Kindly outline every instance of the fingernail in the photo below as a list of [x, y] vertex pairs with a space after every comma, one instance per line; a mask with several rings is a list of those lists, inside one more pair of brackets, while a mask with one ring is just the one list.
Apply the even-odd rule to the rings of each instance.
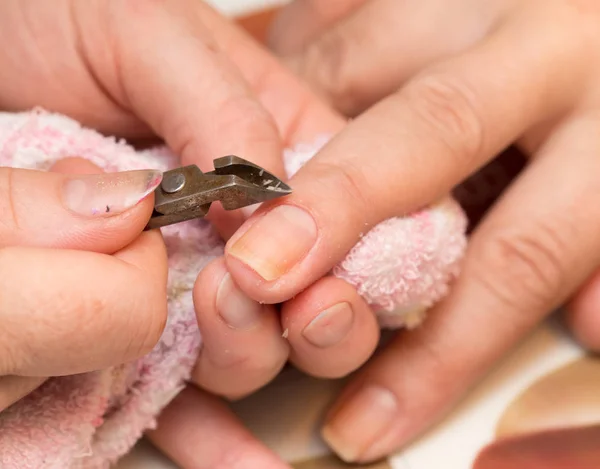
[[380, 438], [384, 436], [387, 429], [397, 417], [397, 400], [392, 392], [378, 386], [367, 386], [352, 397], [336, 412], [331, 420], [327, 422], [322, 431], [322, 435], [327, 444], [346, 462], [351, 463], [355, 462]]
[[234, 282], [229, 273], [227, 273], [222, 280], [217, 292], [216, 304], [218, 313], [229, 326], [234, 329], [250, 329], [261, 320], [262, 313], [262, 306], [257, 302], [247, 297], [237, 286]]
[[79, 175], [69, 179], [63, 184], [62, 193], [65, 206], [70, 210], [80, 215], [93, 217], [102, 216], [113, 216], [124, 212], [136, 205], [158, 187], [162, 179], [162, 172], [155, 170], [137, 170], [125, 172]]
[[302, 333], [306, 340], [316, 347], [325, 348], [335, 345], [342, 341], [347, 335], [352, 327], [354, 316], [353, 311], [349, 303], [344, 302], [335, 305], [322, 312], [311, 321], [304, 329]]
[[316, 241], [317, 233], [317, 228], [313, 217], [304, 210], [298, 207], [289, 205], [280, 205], [254, 223], [228, 250], [228, 254], [238, 259], [252, 269], [266, 281], [273, 281], [280, 277], [301, 260], [310, 250]]

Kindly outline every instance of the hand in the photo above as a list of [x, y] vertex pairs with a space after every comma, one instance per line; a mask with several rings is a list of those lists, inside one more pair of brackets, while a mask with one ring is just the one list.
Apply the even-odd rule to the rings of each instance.
[[0, 211], [3, 215], [0, 236], [0, 411], [36, 388], [46, 377], [80, 373], [108, 367], [138, 358], [152, 349], [161, 335], [166, 318], [166, 299], [167, 263], [165, 247], [159, 232], [142, 232], [152, 211], [152, 192], [160, 181], [160, 173], [155, 171], [139, 171], [103, 174], [94, 166], [80, 159], [66, 159], [56, 164], [52, 173], [0, 168]]
[[[222, 259], [217, 259], [203, 269], [196, 283], [194, 297], [199, 323], [203, 338], [203, 346], [191, 381], [200, 388], [230, 398], [244, 396], [259, 388], [276, 376], [289, 357], [290, 345], [283, 337], [285, 327], [272, 305], [260, 305], [245, 297], [231, 280]], [[289, 467], [253, 437], [221, 401], [194, 386], [188, 386], [160, 416], [157, 430], [148, 433], [149, 439], [181, 467], [227, 467], [276, 469]], [[247, 79], [282, 132], [282, 144], [288, 146], [310, 142], [323, 133], [335, 133], [345, 126], [345, 121], [313, 96], [274, 58], [232, 24], [210, 9], [203, 7], [203, 19], [212, 26], [214, 39], [220, 44], [226, 44], [225, 55], [232, 57], [242, 76]], [[322, 351], [329, 358], [320, 371], [324, 376], [340, 376], [356, 368], [368, 358], [377, 342], [378, 331], [375, 319], [366, 306], [356, 314], [356, 323], [361, 326], [362, 344], [355, 349], [353, 344]], [[231, 300], [236, 323], [225, 321], [219, 294], [221, 288]], [[341, 282], [337, 283], [350, 298], [359, 302], [357, 292]], [[306, 304], [306, 314], [301, 320], [308, 320], [315, 311], [310, 304]], [[306, 346], [303, 341], [291, 341], [292, 349]], [[265, 80], [255, 81], [253, 77], [269, 77]], [[314, 355], [314, 347], [308, 348]]]
[[[344, 301], [360, 312], [365, 306], [355, 297], [347, 298], [342, 285], [323, 276], [346, 255], [364, 230], [389, 217], [408, 213], [441, 197], [513, 142], [531, 158], [529, 164], [473, 233], [461, 275], [447, 298], [432, 310], [424, 326], [411, 333], [401, 333], [353, 379], [328, 416], [322, 433], [344, 460], [370, 461], [396, 450], [438, 420], [499, 359], [554, 308], [574, 298], [571, 318], [584, 341], [599, 337], [597, 315], [591, 315], [600, 289], [600, 278], [591, 276], [600, 264], [600, 197], [595, 176], [600, 169], [599, 111], [600, 8], [594, 2], [558, 0], [550, 2], [497, 0], [489, 2], [403, 2], [375, 0], [354, 3], [343, 17], [326, 18], [321, 29], [286, 61], [324, 96], [349, 114], [357, 114], [378, 100], [353, 121], [290, 181], [295, 194], [260, 208], [227, 243], [225, 263], [236, 284], [249, 298], [266, 303], [284, 302], [282, 322], [289, 325], [290, 344], [294, 348], [308, 317], [321, 305]], [[361, 334], [349, 329], [354, 344], [361, 344]], [[291, 353], [306, 370], [313, 363]], [[291, 8], [325, 3], [297, 2]]]
[[[161, 2], [149, 0], [132, 2], [92, 0], [83, 2], [65, 0], [21, 2], [11, 0], [0, 5], [0, 39], [15, 46], [0, 53], [0, 108], [18, 111], [36, 105], [74, 117], [85, 125], [141, 143], [156, 138], [164, 139], [186, 164], [194, 163], [211, 170], [213, 158], [232, 153], [254, 161], [281, 176], [281, 146], [312, 140], [317, 134], [338, 132], [345, 121], [313, 97], [277, 61], [203, 3], [196, 0]], [[215, 307], [216, 285], [225, 277], [225, 269], [221, 259], [204, 270], [195, 293], [200, 329], [205, 339], [193, 382], [219, 394], [233, 397], [249, 393], [271, 379], [287, 361], [289, 349], [277, 314], [269, 304], [261, 308], [249, 300], [242, 300], [249, 316], [237, 318], [238, 330], [225, 325]], [[183, 467], [214, 467], [234, 450], [239, 457], [240, 467], [286, 467], [275, 456], [253, 439], [215, 399], [191, 386], [162, 415], [158, 429], [149, 434], [155, 443]], [[226, 238], [244, 220], [244, 214], [215, 213], [211, 208], [211, 218]], [[370, 325], [372, 340], [364, 343], [372, 349], [377, 338], [375, 321], [365, 307], [363, 321]], [[181, 445], [198, 435], [193, 453]], [[254, 327], [239, 326], [239, 320], [247, 323], [248, 317], [259, 320]], [[364, 361], [371, 350], [359, 350], [359, 358]], [[201, 289], [202, 282], [210, 282], [210, 289]], [[228, 283], [229, 298], [236, 285]]]
[[[283, 116], [276, 123], [270, 113], [270, 107], [281, 105], [276, 76], [262, 75], [259, 68], [253, 67], [248, 57], [229, 55], [231, 45], [215, 39], [215, 25], [208, 20], [215, 13], [202, 2], [191, 0], [160, 2], [149, 0], [131, 2], [95, 0], [81, 2], [74, 0], [33, 1], [24, 3], [17, 0], [9, 0], [0, 6], [0, 39], [11, 47], [0, 52], [0, 109], [12, 111], [39, 106], [71, 116], [86, 126], [141, 144], [160, 139], [182, 158], [182, 164], [198, 164], [203, 170], [213, 170], [212, 159], [229, 154], [235, 154], [252, 161], [279, 175], [283, 175], [281, 160], [282, 138], [294, 131], [300, 138], [303, 131], [310, 131], [311, 124], [303, 124], [295, 131], [291, 115]], [[226, 238], [245, 219], [242, 212], [223, 212], [216, 203], [209, 216]], [[292, 107], [299, 106], [303, 96], [296, 96]], [[243, 77], [238, 68], [243, 63], [247, 73]]]

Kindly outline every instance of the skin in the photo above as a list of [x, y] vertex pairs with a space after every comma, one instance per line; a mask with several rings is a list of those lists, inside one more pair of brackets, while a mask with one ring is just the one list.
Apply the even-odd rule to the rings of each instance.
[[[238, 154], [282, 176], [281, 149], [285, 146], [310, 140], [322, 132], [334, 133], [344, 126], [346, 120], [311, 94], [292, 73], [239, 29], [197, 0], [123, 2], [94, 0], [87, 2], [61, 0], [21, 2], [16, 0], [1, 3], [1, 40], [15, 45], [0, 52], [0, 109], [6, 111], [26, 110], [36, 105], [71, 116], [99, 131], [124, 138], [141, 146], [161, 140], [181, 155], [182, 164], [195, 163], [203, 169], [212, 169], [212, 159], [227, 154]], [[26, 347], [32, 342], [28, 325], [12, 320], [10, 330], [3, 327], [3, 337], [10, 335], [11, 362], [0, 368], [0, 411], [36, 387], [49, 375], [74, 373], [121, 363], [147, 353], [158, 340], [166, 318], [166, 255], [160, 233], [141, 233], [153, 209], [151, 195], [116, 221], [92, 224], [82, 236], [64, 236], [69, 242], [51, 244], [58, 234], [36, 231], [37, 222], [47, 208], [54, 178], [59, 176], [21, 171], [17, 186], [0, 183], [0, 189], [25, 194], [45, 180], [48, 190], [33, 201], [11, 197], [32, 230], [28, 237], [50, 243], [48, 252], [36, 251], [25, 259], [23, 252], [7, 249], [0, 265], [13, 273], [30, 265], [39, 266], [88, 258], [87, 271], [63, 276], [54, 274], [45, 285], [47, 304], [58, 304], [68, 287], [74, 315], [78, 304], [102, 289], [75, 288], [73, 276], [109, 288], [136, 285], [136, 289], [103, 296], [120, 300], [113, 303], [104, 302], [83, 335], [77, 328], [79, 323], [70, 319], [57, 342], [54, 325], [64, 320], [57, 318], [36, 332], [35, 348]], [[231, 463], [229, 452], [236, 447], [238, 467], [287, 467], [274, 454], [254, 439], [215, 397], [199, 391], [199, 386], [229, 398], [248, 394], [273, 378], [289, 357], [290, 345], [282, 337], [282, 325], [273, 305], [264, 306], [262, 323], [248, 330], [234, 331], [218, 320], [214, 292], [224, 274], [222, 260], [206, 267], [198, 281], [195, 296], [200, 329], [206, 338], [191, 385], [164, 414], [158, 429], [148, 436], [183, 468], [215, 467]], [[210, 218], [226, 239], [245, 219], [245, 214], [211, 210]], [[174, 417], [179, 430], [193, 426], [200, 445], [194, 444], [194, 452], [184, 451], [169, 429]], [[100, 170], [81, 160], [66, 160], [52, 170], [63, 173], [94, 173]], [[107, 328], [120, 328], [110, 351], [97, 346], [90, 355], [89, 344], [103, 343]], [[60, 225], [68, 232], [80, 233], [78, 222], [64, 215]], [[137, 304], [140, 314], [135, 321], [119, 311], [127, 304]], [[377, 341], [374, 320], [365, 305], [364, 321], [371, 324], [372, 346]], [[222, 344], [240, 344], [235, 356], [244, 358], [231, 361]], [[127, 270], [104, 255], [108, 254], [141, 268]], [[15, 239], [24, 238], [15, 225], [11, 231], [4, 231]], [[28, 291], [27, 299], [36, 299], [39, 292]], [[370, 355], [368, 350], [357, 358], [363, 361]], [[203, 281], [212, 282], [208, 290], [202, 288]], [[129, 318], [124, 326], [117, 319]], [[59, 314], [45, 311], [49, 318]], [[140, 278], [142, 267], [148, 274]]]
[[[425, 326], [412, 333], [402, 333], [360, 371], [332, 409], [323, 432], [331, 446], [346, 460], [365, 461], [378, 458], [402, 446], [444, 414], [486, 370], [553, 308], [567, 300], [587, 281], [573, 305], [572, 324], [591, 324], [597, 281], [594, 273], [600, 261], [597, 174], [597, 65], [599, 8], [593, 2], [557, 0], [552, 2], [495, 0], [477, 8], [468, 0], [453, 4], [391, 1], [335, 2], [337, 6], [323, 9], [324, 2], [296, 2], [289, 8], [308, 8], [293, 29], [284, 27], [295, 16], [283, 13], [272, 38], [289, 69], [198, 0], [123, 2], [119, 1], [9, 0], [0, 5], [0, 39], [15, 46], [0, 51], [0, 109], [19, 110], [38, 105], [73, 116], [86, 125], [141, 143], [161, 139], [182, 156], [182, 162], [210, 169], [213, 157], [236, 153], [282, 176], [280, 153], [283, 146], [310, 140], [322, 132], [342, 132], [292, 179], [293, 196], [264, 206], [246, 221], [246, 213], [212, 213], [211, 219], [229, 241], [225, 257], [209, 265], [198, 278], [195, 295], [199, 324], [206, 341], [192, 383], [164, 414], [151, 439], [183, 468], [224, 467], [287, 467], [239, 426], [223, 405], [196, 387], [227, 397], [243, 396], [271, 380], [288, 358], [308, 373], [324, 377], [342, 376], [366, 363], [379, 337], [372, 314], [358, 295], [341, 282], [325, 276], [370, 225], [435, 201], [514, 141], [531, 157], [529, 165], [473, 234], [463, 273], [447, 299], [435, 308]], [[271, 279], [264, 279], [240, 255], [234, 244], [256, 223], [262, 240], [275, 233], [262, 224], [272, 209], [291, 204], [310, 213], [320, 242], [297, 265], [278, 275], [283, 258], [267, 266]], [[248, 330], [230, 330], [217, 321], [216, 290], [226, 270], [246, 296], [265, 305], [261, 322]], [[344, 338], [329, 347], [314, 347], [302, 332], [324, 310], [341, 302], [349, 304], [355, 314]], [[164, 249], [157, 233], [145, 233], [124, 249], [140, 246], [141, 259], [164, 259]], [[162, 263], [153, 275], [138, 282], [141, 290], [160, 292], [165, 269]], [[117, 347], [114, 351], [98, 351], [94, 365], [116, 363], [131, 356]], [[158, 310], [142, 319], [157, 334], [164, 319], [163, 300], [156, 300]], [[56, 369], [67, 373], [87, 367], [50, 354]], [[228, 362], [220, 344], [239, 344], [235, 354], [245, 359]], [[90, 256], [103, 245], [94, 237], [85, 248]], [[151, 332], [136, 352], [141, 354], [157, 338]], [[347, 115], [360, 115], [349, 124], [321, 100]], [[23, 395], [23, 387], [4, 380], [15, 393], [8, 401]], [[112, 273], [94, 266], [98, 278], [113, 278]], [[391, 18], [406, 27], [381, 28]], [[143, 223], [125, 225], [139, 235]], [[416, 24], [432, 25], [430, 31], [410, 28]], [[359, 34], [371, 34], [374, 40], [361, 42]], [[52, 246], [53, 257], [69, 255]], [[588, 330], [587, 344], [599, 336]], [[150, 210], [150, 200], [135, 210]], [[283, 303], [280, 318], [273, 304]], [[226, 453], [236, 448], [234, 461]], [[280, 338], [287, 328], [289, 341]], [[8, 375], [22, 369], [13, 365]]]
[[[56, 163], [50, 173], [2, 168], [0, 172], [3, 221], [0, 230], [0, 270], [4, 273], [0, 283], [2, 320], [0, 374], [0, 411], [40, 385], [48, 375], [55, 376], [85, 372], [128, 361], [149, 352], [161, 335], [166, 319], [166, 281], [167, 275], [166, 252], [160, 233], [142, 231], [152, 210], [152, 198], [148, 197], [129, 210], [109, 218], [85, 218], [66, 209], [57, 195], [63, 182], [70, 173], [91, 174], [99, 172], [98, 168], [81, 159], [69, 158]], [[112, 337], [110, 343], [101, 339], [108, 334]], [[62, 230], [52, 229], [61, 224]], [[89, 343], [98, 344], [90, 349]]]
[[[271, 32], [270, 43], [284, 61], [324, 99], [348, 116], [357, 116], [291, 183], [296, 192], [288, 199], [261, 209], [260, 215], [282, 203], [303, 206], [315, 218], [319, 242], [293, 269], [262, 280], [234, 246], [237, 234], [228, 246], [227, 264], [235, 279], [251, 297], [264, 301], [281, 301], [311, 295], [321, 276], [354, 243], [359, 229], [433, 201], [499, 154], [508, 144], [514, 144], [529, 157], [529, 163], [472, 234], [463, 272], [448, 297], [431, 311], [426, 325], [412, 333], [399, 333], [383, 352], [360, 371], [333, 406], [322, 433], [338, 454], [348, 461], [371, 461], [402, 447], [442, 417], [505, 353], [558, 305], [568, 304], [567, 323], [584, 345], [598, 350], [598, 301], [600, 293], [597, 192], [595, 180], [600, 142], [597, 137], [600, 9], [593, 1], [554, 1], [430, 2], [379, 0], [329, 2], [296, 0], [280, 14]], [[347, 199], [343, 205], [328, 203], [340, 191]], [[255, 235], [266, 236], [268, 225], [262, 222]], [[377, 154], [376, 164], [363, 155]]]

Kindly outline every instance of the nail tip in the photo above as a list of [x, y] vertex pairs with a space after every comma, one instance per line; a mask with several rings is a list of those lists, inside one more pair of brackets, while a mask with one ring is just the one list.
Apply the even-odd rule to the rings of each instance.
[[109, 217], [120, 214], [136, 206], [158, 187], [162, 180], [162, 172], [154, 169], [144, 169], [129, 171], [74, 175], [64, 181], [61, 191], [62, 204], [71, 212], [88, 217]]

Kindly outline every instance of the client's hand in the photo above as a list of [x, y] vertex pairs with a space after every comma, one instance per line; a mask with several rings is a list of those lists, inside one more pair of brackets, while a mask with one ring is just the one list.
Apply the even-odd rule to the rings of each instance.
[[[473, 233], [462, 273], [448, 297], [432, 310], [424, 326], [410, 333], [400, 334], [354, 378], [327, 418], [324, 434], [338, 454], [350, 461], [372, 461], [400, 447], [438, 420], [491, 366], [557, 306], [579, 293], [570, 319], [583, 342], [597, 347], [599, 278], [592, 276], [600, 264], [600, 194], [597, 177], [600, 171], [600, 7], [598, 2], [578, 0], [409, 1], [385, 0], [334, 2], [304, 0], [295, 2], [279, 22], [279, 36], [289, 64], [342, 111], [358, 116], [290, 181], [295, 192], [289, 197], [264, 206], [228, 241], [225, 264], [233, 280], [248, 297], [263, 303], [285, 302], [282, 319], [291, 325], [290, 338], [298, 337], [307, 306], [349, 305], [353, 311], [363, 311], [363, 303], [323, 276], [344, 257], [366, 229], [389, 217], [406, 214], [438, 199], [514, 142], [531, 158], [529, 164]], [[314, 351], [312, 361], [295, 354], [296, 360], [307, 369], [318, 362]]]
[[142, 232], [152, 211], [152, 191], [160, 181], [160, 171], [143, 171], [103, 174], [94, 166], [82, 160], [72, 159], [58, 162], [51, 173], [0, 168], [0, 318], [0, 411], [38, 386], [46, 377], [80, 373], [104, 368], [132, 360], [150, 351], [160, 337], [166, 318], [167, 259], [164, 244], [159, 232]]

